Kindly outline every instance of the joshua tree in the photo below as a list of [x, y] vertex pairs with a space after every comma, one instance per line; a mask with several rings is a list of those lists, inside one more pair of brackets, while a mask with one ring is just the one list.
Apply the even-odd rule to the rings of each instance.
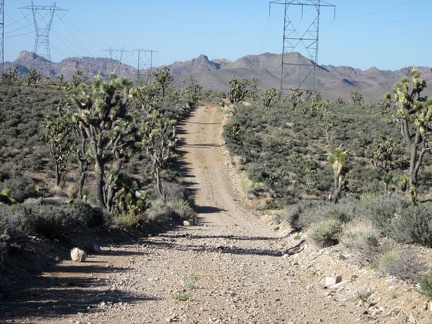
[[411, 200], [415, 204], [417, 200], [418, 173], [423, 163], [423, 159], [426, 153], [430, 151], [429, 140], [432, 129], [432, 98], [427, 98], [421, 94], [426, 87], [426, 81], [420, 77], [420, 73], [414, 69], [411, 72], [411, 85], [409, 79], [405, 78], [400, 82], [395, 85], [392, 94], [388, 93], [385, 96], [389, 103], [386, 108], [389, 110], [398, 126], [405, 142], [409, 153], [408, 188], [408, 194]]
[[331, 196], [331, 200], [335, 203], [337, 203], [339, 199], [340, 195], [345, 183], [346, 165], [348, 160], [348, 154], [345, 150], [344, 152], [340, 147], [335, 149], [329, 157], [329, 161], [332, 165], [334, 172], [334, 187], [333, 192]]
[[[104, 81], [99, 77], [95, 77], [89, 88], [85, 82], [70, 90], [69, 99], [72, 120], [79, 131], [85, 152], [80, 152], [80, 160], [91, 160], [94, 164], [94, 169], [96, 181], [96, 196], [97, 204], [109, 212], [113, 213], [113, 203], [117, 194], [121, 189], [119, 182], [120, 173], [123, 165], [128, 159], [130, 155], [136, 148], [137, 137], [139, 137], [133, 115], [128, 106], [129, 105], [131, 82], [125, 79], [119, 79], [113, 74], [108, 82]], [[84, 147], [85, 143], [89, 144]]]

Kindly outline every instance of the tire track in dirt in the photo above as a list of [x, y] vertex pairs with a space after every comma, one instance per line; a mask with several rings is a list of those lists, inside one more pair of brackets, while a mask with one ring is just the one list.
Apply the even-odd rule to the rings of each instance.
[[[342, 301], [329, 298], [323, 290], [319, 269], [314, 266], [310, 256], [305, 262], [293, 257], [282, 257], [282, 251], [299, 242], [290, 240], [279, 231], [274, 231], [263, 224], [259, 218], [245, 208], [238, 175], [232, 167], [221, 137], [221, 128], [225, 117], [218, 107], [198, 107], [179, 128], [181, 142], [181, 170], [195, 197], [200, 222], [199, 226], [184, 226], [160, 235], [139, 240], [128, 245], [103, 245], [101, 254], [90, 256], [88, 262], [78, 265], [66, 260], [59, 265], [57, 272], [68, 269], [69, 278], [61, 278], [67, 282], [76, 282], [77, 275], [84, 278], [88, 285], [61, 289], [54, 287], [46, 292], [47, 300], [39, 301], [39, 305], [61, 304], [69, 289], [84, 297], [79, 300], [80, 305], [63, 305], [62, 313], [53, 308], [25, 318], [14, 318], [21, 323], [156, 323], [172, 322], [193, 323], [340, 323], [370, 322], [362, 310], [351, 301]], [[379, 323], [399, 323], [392, 318]], [[57, 300], [55, 294], [63, 292]]]

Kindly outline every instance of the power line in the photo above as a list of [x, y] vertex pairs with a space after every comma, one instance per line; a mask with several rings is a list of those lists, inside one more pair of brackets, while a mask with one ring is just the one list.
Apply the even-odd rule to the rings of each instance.
[[405, 6], [419, 1], [420, 0], [414, 0], [398, 5], [384, 9], [361, 15], [347, 18], [343, 19], [337, 19], [340, 21], [353, 20], [355, 19], [367, 17], [375, 15], [389, 11]]
[[[285, 91], [293, 88], [299, 90], [299, 89], [316, 91], [317, 85], [318, 46], [319, 42], [319, 32], [321, 7], [333, 7], [335, 17], [336, 11], [335, 6], [326, 2], [318, 0], [306, 0], [300, 1], [296, 0], [272, 1], [269, 4], [269, 12], [272, 5], [284, 5], [284, 21], [282, 59], [281, 66], [280, 89], [282, 96]], [[288, 56], [296, 51], [300, 53], [303, 50], [309, 58], [307, 60], [299, 59], [293, 59]], [[289, 89], [286, 84], [287, 79], [291, 80]], [[297, 11], [288, 9], [297, 9]], [[304, 9], [308, 9], [307, 13]]]
[[[144, 82], [150, 84], [152, 83], [152, 78], [153, 58], [153, 54], [155, 53], [159, 53], [158, 51], [150, 49], [136, 49], [131, 52], [137, 52], [138, 59], [137, 60], [137, 83], [141, 82], [140, 81], [140, 76], [142, 75], [146, 75], [147, 73], [147, 78]], [[146, 57], [148, 53], [150, 54], [148, 59], [142, 64], [144, 62], [141, 59], [141, 53], [145, 53]], [[145, 65], [144, 66], [144, 68], [149, 72], [143, 74], [140, 72], [143, 67], [142, 65]]]
[[[31, 6], [26, 6], [19, 9], [31, 10], [33, 17], [36, 36], [34, 49], [34, 53], [35, 53], [43, 57], [49, 61], [51, 61], [49, 38], [50, 31], [54, 15], [56, 11], [68, 11], [68, 10], [56, 6], [56, 2], [51, 6], [38, 5], [34, 5], [33, 0]], [[46, 16], [38, 15], [38, 14], [43, 12], [47, 12]], [[41, 24], [42, 18], [46, 18], [47, 17], [49, 18]], [[40, 52], [41, 46], [44, 50], [44, 52]]]

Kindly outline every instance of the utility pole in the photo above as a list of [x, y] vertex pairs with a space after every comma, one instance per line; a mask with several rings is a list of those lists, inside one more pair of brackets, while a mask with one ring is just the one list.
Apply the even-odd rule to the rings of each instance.
[[[38, 5], [34, 5], [33, 0], [31, 6], [23, 7], [19, 9], [26, 9], [32, 11], [35, 29], [36, 35], [34, 49], [34, 53], [35, 53], [45, 58], [46, 60], [51, 61], [49, 38], [50, 31], [54, 15], [56, 11], [68, 11], [68, 10], [56, 6], [56, 2], [51, 6]], [[43, 15], [42, 13], [38, 16], [39, 12], [48, 12], [48, 14]], [[41, 53], [41, 48], [44, 50]]]
[[0, 58], [1, 70], [0, 72], [3, 73], [4, 71], [4, 0], [0, 0], [0, 39]]
[[[133, 50], [133, 52], [137, 52], [138, 59], [137, 60], [137, 83], [140, 83], [140, 75], [142, 75], [140, 71], [140, 69], [147, 69], [148, 73], [147, 72], [148, 76], [144, 83], [152, 84], [152, 75], [153, 57], [153, 53], [159, 53], [158, 51], [150, 49], [135, 49], [137, 50]], [[142, 64], [141, 53], [145, 53], [146, 58], [148, 53], [150, 54], [149, 57], [146, 62], [145, 61], [142, 67]]]
[[[296, 0], [286, 1], [271, 1], [268, 5], [284, 5], [284, 19], [283, 42], [281, 69], [280, 87], [281, 95], [288, 89], [317, 91], [317, 77], [318, 55], [319, 35], [320, 13], [322, 7], [333, 7], [335, 16], [335, 6], [319, 0]], [[293, 58], [294, 51], [304, 55], [307, 59], [299, 58]], [[287, 88], [288, 81], [292, 87]]]

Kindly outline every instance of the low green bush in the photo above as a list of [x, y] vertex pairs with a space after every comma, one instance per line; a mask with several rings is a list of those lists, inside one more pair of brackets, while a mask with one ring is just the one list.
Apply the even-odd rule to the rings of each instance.
[[359, 256], [359, 260], [362, 265], [365, 265], [374, 260], [379, 252], [380, 248], [380, 233], [370, 219], [362, 218], [358, 218], [344, 225], [339, 240], [341, 244], [357, 253]]
[[427, 272], [429, 273], [419, 276], [419, 278], [417, 280], [420, 285], [420, 292], [427, 297], [427, 298], [432, 300], [432, 271]]
[[342, 224], [340, 221], [332, 219], [327, 219], [318, 222], [311, 225], [308, 232], [308, 236], [312, 241], [314, 243], [319, 247], [326, 247], [338, 244], [338, 237], [342, 230]]
[[25, 176], [15, 176], [15, 177], [7, 179], [0, 183], [0, 192], [7, 188], [9, 191], [9, 197], [17, 202], [22, 203], [25, 199], [33, 197], [37, 197], [38, 193], [37, 193], [35, 184], [33, 180], [29, 177]]
[[177, 215], [173, 209], [169, 206], [162, 200], [161, 199], [157, 199], [152, 202], [150, 207], [146, 210], [145, 215], [145, 220], [152, 222], [155, 222], [161, 224], [168, 224], [172, 223], [177, 216]]
[[406, 281], [413, 282], [426, 270], [426, 265], [420, 260], [415, 252], [411, 249], [403, 249], [399, 246], [395, 246], [385, 251], [377, 258], [373, 265], [374, 268], [380, 273], [384, 275], [391, 275]]
[[410, 206], [394, 216], [391, 221], [389, 228], [388, 235], [398, 242], [403, 243], [418, 243], [430, 247], [432, 246], [432, 211], [430, 202], [425, 204], [416, 206]]
[[23, 235], [37, 235], [45, 237], [49, 239], [65, 239], [89, 229], [104, 225], [106, 222], [106, 218], [102, 211], [78, 200], [70, 204], [48, 205], [38, 204], [30, 205], [18, 204], [9, 206], [0, 204], [0, 235], [6, 235], [16, 237]]
[[113, 218], [113, 223], [117, 226], [123, 228], [127, 228], [125, 229], [137, 227], [142, 219], [142, 216], [136, 214], [132, 212], [127, 212], [129, 213], [119, 213], [114, 215]]

